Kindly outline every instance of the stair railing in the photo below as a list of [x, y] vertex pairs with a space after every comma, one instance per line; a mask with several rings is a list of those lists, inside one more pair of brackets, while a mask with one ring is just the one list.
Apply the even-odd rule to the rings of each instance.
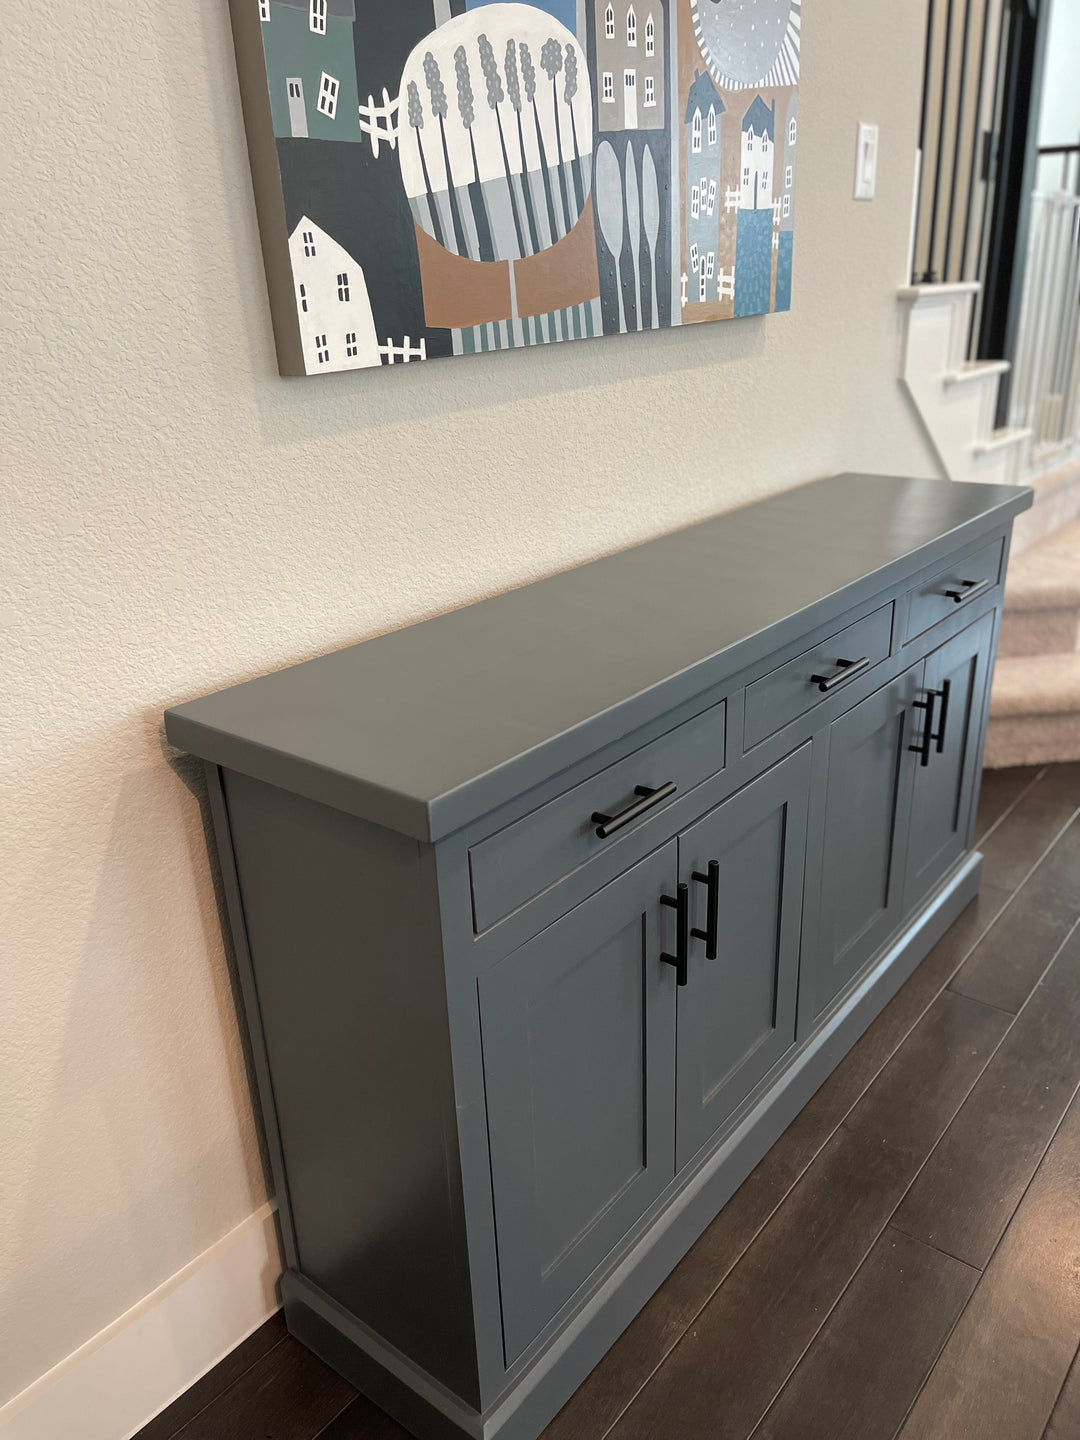
[[1037, 464], [1050, 458], [1059, 448], [1072, 445], [1080, 436], [1079, 403], [1080, 375], [1080, 196], [1061, 191], [1033, 195], [1023, 294], [1017, 336], [1008, 423], [1033, 431], [1032, 461]]
[[918, 283], [952, 283], [982, 279], [994, 185], [994, 165], [1006, 47], [1004, 43], [1011, 0], [929, 0], [920, 137], [921, 162], [914, 249], [913, 282]]

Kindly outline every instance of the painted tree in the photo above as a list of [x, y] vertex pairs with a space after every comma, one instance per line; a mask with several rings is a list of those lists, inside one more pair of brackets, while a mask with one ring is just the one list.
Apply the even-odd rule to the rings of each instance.
[[513, 173], [506, 145], [501, 112], [499, 108], [505, 97], [493, 49], [486, 34], [480, 34], [477, 39], [482, 69], [485, 78], [488, 104], [496, 119], [507, 186], [509, 193], [519, 253], [523, 257], [527, 254], [513, 182]]
[[584, 208], [585, 200], [580, 151], [577, 136], [573, 102], [578, 92], [578, 64], [576, 48], [568, 43], [565, 47], [565, 83], [564, 96], [570, 115], [574, 156], [572, 166], [577, 209], [579, 216]]
[[544, 44], [541, 51], [541, 66], [551, 82], [556, 133], [558, 181], [566, 234], [572, 228], [564, 165], [560, 117], [560, 98], [558, 93], [557, 78], [563, 69], [563, 54], [561, 42], [554, 38], [549, 38]]
[[470, 201], [477, 233], [479, 255], [480, 261], [493, 261], [495, 257], [482, 185], [480, 179], [473, 127], [476, 118], [471, 78], [466, 51], [460, 44], [454, 52], [455, 71], [459, 112], [464, 128], [468, 131], [473, 169], [473, 179], [469, 184]]
[[[509, 39], [506, 46], [505, 66], [508, 97], [516, 115], [519, 149], [521, 160], [521, 180], [524, 202], [529, 228], [532, 253], [538, 253], [541, 248], [531, 190], [528, 178], [528, 165], [524, 142], [522, 118], [522, 96], [518, 66], [516, 41]], [[510, 191], [513, 197], [513, 184]], [[500, 137], [502, 132], [500, 119]]]
[[444, 244], [441, 224], [428, 170], [421, 133], [424, 127], [424, 113], [417, 86], [415, 82], [410, 81], [407, 88], [408, 102], [408, 123], [416, 132], [417, 143], [427, 195], [434, 236], [440, 245]]
[[539, 114], [536, 101], [536, 72], [528, 44], [523, 41], [519, 46], [521, 65], [521, 71], [526, 101], [532, 108], [549, 224], [550, 243], [555, 243], [559, 236], [550, 177]]
[[430, 106], [432, 113], [439, 121], [447, 186], [447, 191], [458, 255], [468, 256], [468, 246], [458, 206], [445, 131], [445, 123], [448, 112], [448, 103], [439, 65], [430, 49], [425, 55], [423, 63], [425, 78], [430, 98]]

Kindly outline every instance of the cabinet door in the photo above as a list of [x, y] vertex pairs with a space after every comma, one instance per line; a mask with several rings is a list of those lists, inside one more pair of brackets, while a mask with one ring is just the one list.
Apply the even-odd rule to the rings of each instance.
[[[728, 799], [679, 838], [680, 879], [691, 886], [691, 927], [703, 934], [692, 937], [687, 985], [678, 991], [677, 1048], [677, 1164], [681, 1168], [710, 1138], [794, 1042], [811, 751], [808, 744]], [[715, 888], [716, 959], [708, 959], [710, 885]]]
[[660, 959], [662, 949], [676, 950], [675, 911], [660, 904], [663, 893], [675, 894], [677, 851], [674, 840], [513, 952], [479, 980], [479, 995], [506, 1362], [514, 1360], [669, 1183], [674, 1174], [675, 970]]
[[921, 701], [933, 710], [920, 709], [913, 741], [923, 741], [929, 732], [925, 766], [917, 756], [904, 899], [906, 913], [914, 909], [965, 850], [979, 757], [994, 619], [991, 613], [965, 630], [927, 657]]
[[829, 728], [824, 826], [820, 854], [820, 901], [813, 933], [804, 947], [800, 989], [800, 1032], [804, 1034], [821, 1012], [889, 936], [901, 921], [905, 859], [915, 756], [908, 748], [918, 711], [911, 708], [922, 684], [922, 662], [837, 719]]

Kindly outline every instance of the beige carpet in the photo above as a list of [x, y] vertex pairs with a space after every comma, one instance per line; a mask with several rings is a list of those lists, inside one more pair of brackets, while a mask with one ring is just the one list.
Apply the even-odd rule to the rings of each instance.
[[991, 768], [1080, 759], [1080, 521], [1074, 521], [1020, 554], [1010, 565], [991, 704], [985, 763]]

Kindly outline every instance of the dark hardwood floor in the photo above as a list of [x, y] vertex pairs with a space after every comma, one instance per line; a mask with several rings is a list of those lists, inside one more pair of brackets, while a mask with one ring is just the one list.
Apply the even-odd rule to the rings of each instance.
[[[1080, 765], [987, 773], [979, 813], [979, 845], [985, 856], [983, 891], [886, 1008], [545, 1432], [544, 1440], [767, 1440], [1080, 1440]], [[140, 1440], [404, 1440], [404, 1431], [289, 1336], [277, 1315], [140, 1433]]]

